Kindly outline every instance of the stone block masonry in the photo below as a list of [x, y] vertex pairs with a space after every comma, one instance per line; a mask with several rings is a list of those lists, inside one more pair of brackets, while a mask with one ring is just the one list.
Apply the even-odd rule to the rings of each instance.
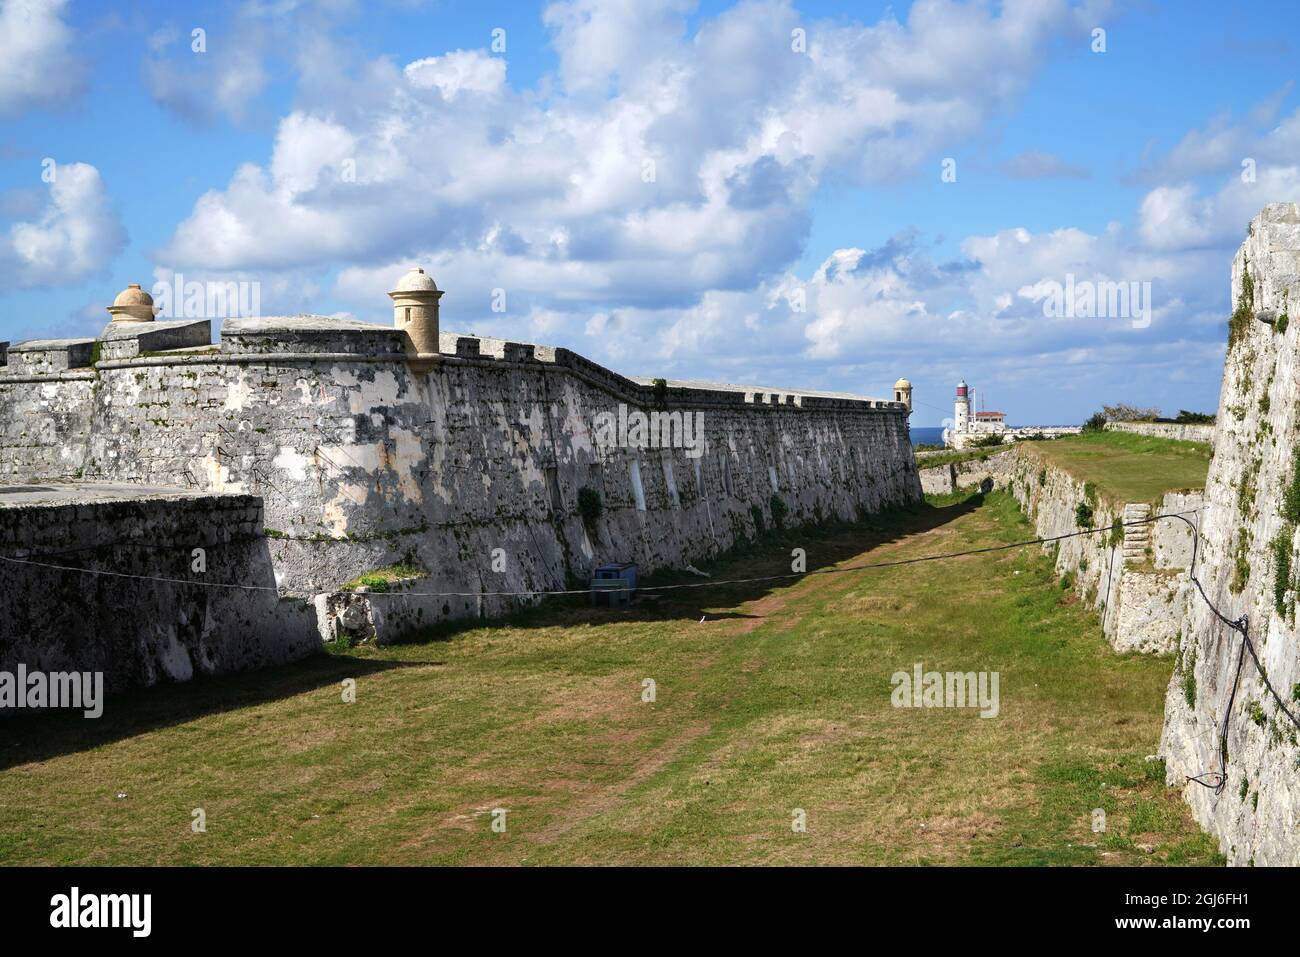
[[[1160, 520], [1147, 525], [1126, 526], [1122, 523], [1148, 517], [1152, 511], [1147, 503], [1115, 503], [1106, 501], [1089, 484], [1023, 449], [1015, 450], [1014, 470], [1006, 483], [1034, 525], [1036, 536], [1047, 538], [1080, 532], [1081, 505], [1088, 527], [1108, 530], [1067, 538], [1047, 547], [1054, 554], [1057, 573], [1071, 577], [1076, 595], [1100, 614], [1103, 630], [1116, 652], [1170, 653], [1176, 649], [1191, 588], [1186, 572], [1191, 550], [1191, 528], [1177, 519]], [[1168, 492], [1158, 505], [1158, 514], [1187, 513], [1194, 524], [1201, 497], [1197, 491]], [[1110, 531], [1117, 522], [1121, 523], [1118, 531]]]
[[1166, 422], [1108, 422], [1105, 427], [1107, 431], [1115, 431], [1183, 441], [1209, 442], [1213, 440], [1214, 426], [1209, 424], [1199, 424]]
[[[73, 484], [0, 487], [0, 642], [0, 671], [14, 672], [20, 663], [30, 671], [101, 671], [109, 693], [165, 681], [185, 681], [195, 675], [227, 673], [291, 661], [320, 650], [315, 613], [310, 603], [278, 596], [270, 553], [262, 529], [261, 503], [254, 497], [126, 486]], [[215, 582], [244, 587], [213, 587]]]
[[[1182, 522], [1172, 519], [1125, 527], [1118, 537], [1108, 531], [1065, 539], [1049, 548], [1053, 553], [1058, 574], [1070, 576], [1076, 594], [1099, 613], [1104, 631], [1114, 649], [1121, 652], [1168, 653], [1176, 649], [1191, 586], [1185, 573], [1191, 558], [1192, 530]], [[1150, 516], [1151, 508], [1147, 503], [1106, 503], [1084, 482], [1054, 466], [1046, 465], [1023, 445], [1011, 450], [948, 465], [920, 469], [925, 494], [945, 494], [983, 486], [1010, 490], [1033, 523], [1036, 536], [1046, 538], [1079, 532], [1079, 504], [1092, 508], [1090, 528], [1109, 528], [1115, 521], [1126, 522]], [[1194, 523], [1202, 500], [1199, 491], [1168, 492], [1159, 504], [1160, 514], [1188, 513]]]
[[[1295, 615], [1298, 567], [1295, 502], [1300, 500], [1296, 471], [1300, 437], [1300, 325], [1288, 318], [1292, 300], [1300, 300], [1300, 204], [1279, 203], [1267, 205], [1249, 224], [1248, 234], [1233, 260], [1231, 274], [1232, 317], [1205, 497], [1198, 575], [1211, 601], [1231, 620], [1244, 614], [1264, 671], [1293, 714], [1300, 713], [1300, 648]], [[1198, 820], [1216, 837], [1231, 864], [1300, 866], [1300, 748], [1296, 728], [1270, 693], [1248, 654], [1238, 680], [1241, 637], [1218, 621], [1203, 601], [1189, 602], [1182, 626], [1183, 638], [1168, 692], [1161, 750], [1166, 758], [1170, 785], [1181, 787]], [[1225, 750], [1227, 779], [1218, 790], [1187, 782], [1187, 777], [1218, 771]], [[1219, 730], [1231, 697], [1227, 739], [1221, 743]]]
[[[412, 349], [402, 293], [396, 327], [311, 316], [226, 320], [214, 346], [203, 322], [159, 323], [144, 320], [141, 290], [127, 290], [114, 308], [133, 310], [130, 323], [116, 318], [99, 342], [18, 344], [0, 375], [0, 475], [8, 481], [83, 480], [257, 496], [261, 500], [270, 561], [282, 592], [308, 598], [375, 569], [406, 563], [427, 571], [421, 592], [454, 592], [419, 616], [389, 615], [390, 620], [500, 615], [526, 600], [482, 593], [548, 591], [585, 581], [595, 563], [632, 560], [644, 573], [712, 557], [780, 521], [791, 525], [857, 517], [922, 497], [908, 433], [909, 402], [721, 384], [626, 378], [565, 349], [434, 331], [436, 312], [424, 314], [424, 334], [439, 352]], [[704, 448], [602, 446], [594, 423], [622, 406], [648, 414], [700, 416], [704, 427]], [[425, 276], [419, 294], [441, 294]]]

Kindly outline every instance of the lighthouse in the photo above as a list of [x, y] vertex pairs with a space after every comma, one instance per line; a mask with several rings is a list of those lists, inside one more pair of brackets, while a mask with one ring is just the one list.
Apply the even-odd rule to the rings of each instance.
[[967, 384], [964, 379], [957, 384], [954, 411], [954, 423], [953, 432], [960, 434], [970, 431], [970, 407], [969, 392]]

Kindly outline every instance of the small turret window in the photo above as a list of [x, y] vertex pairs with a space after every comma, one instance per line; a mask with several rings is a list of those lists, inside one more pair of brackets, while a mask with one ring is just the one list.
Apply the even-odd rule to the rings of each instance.
[[411, 318], [411, 307], [405, 307], [405, 323], [409, 325]]

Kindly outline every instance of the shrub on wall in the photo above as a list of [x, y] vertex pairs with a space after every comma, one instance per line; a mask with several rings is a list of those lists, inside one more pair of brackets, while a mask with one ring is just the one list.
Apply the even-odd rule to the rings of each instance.
[[1160, 409], [1151, 407], [1143, 408], [1121, 402], [1111, 405], [1104, 405], [1102, 412], [1107, 421], [1130, 422], [1148, 422], [1159, 418]]
[[1229, 353], [1235, 345], [1245, 334], [1254, 315], [1254, 278], [1249, 274], [1249, 262], [1244, 260], [1241, 286], [1241, 290], [1236, 308], [1229, 320], [1228, 349]]
[[1279, 615], [1288, 615], [1287, 597], [1291, 587], [1291, 564], [1292, 544], [1295, 528], [1294, 524], [1286, 523], [1272, 542], [1275, 575], [1274, 580], [1274, 606]]
[[579, 487], [577, 497], [578, 511], [585, 523], [591, 525], [599, 518], [603, 511], [603, 503], [599, 492], [587, 486]]
[[1075, 513], [1077, 526], [1082, 529], [1091, 528], [1094, 517], [1094, 511], [1092, 506], [1086, 502], [1081, 502], [1076, 506]]
[[778, 495], [772, 494], [769, 504], [774, 525], [778, 528], [783, 528], [785, 519], [789, 511], [788, 507], [784, 501]]
[[1291, 478], [1283, 490], [1281, 514], [1284, 521], [1294, 524], [1300, 524], [1300, 448], [1293, 453], [1293, 460]]

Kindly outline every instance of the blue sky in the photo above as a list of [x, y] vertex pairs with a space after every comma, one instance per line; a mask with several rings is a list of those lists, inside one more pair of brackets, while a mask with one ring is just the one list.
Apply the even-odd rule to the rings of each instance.
[[[1262, 204], [1300, 199], [1300, 100], [1289, 74], [1294, 3], [950, 2], [885, 3], [560, 0], [543, 3], [285, 0], [174, 4], [0, 0], [0, 59], [20, 66], [0, 77], [0, 266], [9, 280], [0, 301], [0, 340], [96, 334], [118, 289], [171, 278], [256, 281], [264, 314], [306, 311], [387, 322], [388, 285], [409, 263], [422, 263], [445, 290], [443, 327], [568, 346], [624, 372], [883, 394], [900, 374], [916, 385], [916, 425], [939, 425], [960, 376], [1019, 424], [1076, 422], [1106, 401], [1210, 411], [1218, 404], [1230, 257]], [[1067, 278], [1151, 284], [1151, 321], [1045, 317], [1042, 290]], [[205, 30], [206, 51], [192, 50], [193, 29]], [[1091, 50], [1096, 27], [1105, 29], [1105, 52]], [[945, 159], [955, 160], [955, 182], [940, 176]], [[495, 289], [507, 294], [504, 312], [491, 309]]]

